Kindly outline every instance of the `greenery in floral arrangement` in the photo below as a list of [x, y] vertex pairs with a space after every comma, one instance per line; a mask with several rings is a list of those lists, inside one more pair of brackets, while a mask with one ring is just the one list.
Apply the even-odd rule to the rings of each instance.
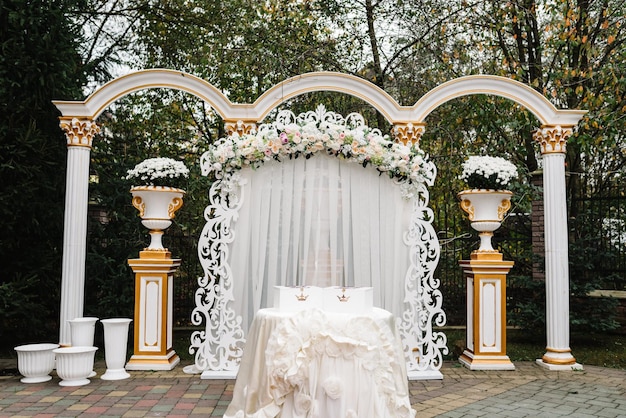
[[135, 185], [165, 186], [172, 187], [181, 187], [183, 182], [189, 175], [189, 170], [182, 161], [178, 161], [168, 158], [159, 157], [147, 159], [138, 164], [132, 169], [127, 172], [126, 180], [137, 181], [140, 183]]
[[463, 170], [460, 179], [464, 181], [472, 189], [488, 189], [501, 190], [506, 189], [510, 182], [518, 176], [518, 174], [516, 166], [504, 158], [487, 156], [470, 156], [462, 165]]
[[217, 140], [201, 158], [203, 175], [213, 175], [218, 179], [227, 176], [245, 167], [258, 168], [267, 161], [300, 158], [309, 158], [317, 153], [324, 153], [351, 161], [366, 167], [370, 165], [391, 178], [412, 183], [420, 183], [431, 180], [434, 176], [423, 152], [419, 147], [405, 145], [394, 141], [387, 135], [382, 135], [378, 129], [371, 129], [366, 126], [350, 127], [329, 122], [308, 121], [300, 123], [293, 123], [279, 126], [271, 125], [263, 125], [256, 134], [233, 135]]

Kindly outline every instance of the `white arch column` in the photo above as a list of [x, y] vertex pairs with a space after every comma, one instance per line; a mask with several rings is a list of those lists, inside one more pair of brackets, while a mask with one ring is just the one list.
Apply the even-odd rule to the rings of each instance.
[[99, 126], [90, 119], [74, 119], [61, 119], [60, 126], [66, 135], [68, 148], [67, 163], [64, 224], [60, 316], [60, 329], [59, 344], [64, 345], [70, 345], [71, 341], [68, 320], [83, 316], [86, 248], [86, 239], [88, 204], [88, 192], [90, 153], [94, 135], [100, 131]]
[[541, 366], [551, 370], [563, 370], [582, 369], [581, 365], [577, 363], [571, 352], [569, 345], [570, 332], [569, 309], [568, 233], [567, 218], [565, 176], [565, 164], [566, 142], [572, 134], [572, 126], [544, 125], [534, 133], [534, 139], [540, 143], [543, 158], [544, 204], [545, 273], [546, 289], [546, 328], [547, 340], [546, 353], [536, 362]]

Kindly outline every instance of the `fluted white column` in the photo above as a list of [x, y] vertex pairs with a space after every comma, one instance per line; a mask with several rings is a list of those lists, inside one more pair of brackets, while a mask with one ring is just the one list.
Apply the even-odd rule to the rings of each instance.
[[569, 292], [568, 242], [565, 172], [565, 161], [566, 143], [572, 132], [572, 127], [550, 126], [544, 126], [535, 133], [535, 138], [540, 144], [543, 157], [544, 207], [545, 270], [546, 290], [546, 323], [547, 343], [546, 352], [542, 358], [537, 360], [538, 364], [551, 370], [578, 369], [583, 367], [575, 361], [569, 346], [570, 333], [569, 322]]
[[61, 120], [60, 125], [66, 134], [68, 149], [67, 162], [64, 227], [60, 314], [60, 329], [59, 344], [64, 345], [71, 345], [70, 325], [67, 321], [83, 315], [87, 223], [89, 170], [91, 146], [94, 135], [99, 132], [99, 128], [93, 121], [86, 119], [80, 120], [75, 118], [70, 120]]

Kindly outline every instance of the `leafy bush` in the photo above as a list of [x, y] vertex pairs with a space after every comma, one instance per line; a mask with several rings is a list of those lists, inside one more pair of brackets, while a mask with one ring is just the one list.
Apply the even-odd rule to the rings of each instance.
[[606, 240], [602, 239], [601, 215], [590, 210], [586, 210], [570, 222], [572, 231], [569, 250], [570, 270], [570, 293], [572, 297], [570, 305], [570, 321], [573, 331], [610, 331], [618, 328], [619, 324], [616, 320], [618, 301], [614, 299], [589, 297], [589, 293], [599, 289], [612, 288], [612, 284], [616, 278], [613, 274], [607, 272], [605, 266], [614, 264], [620, 255], [618, 249], [605, 244]]
[[0, 231], [0, 263], [2, 270], [0, 277], [0, 337], [6, 343], [44, 338], [58, 339], [58, 314], [61, 271], [66, 150], [66, 140], [58, 125], [58, 112], [50, 101], [54, 99], [67, 99], [80, 96], [84, 79], [81, 60], [77, 52], [78, 36], [64, 16], [64, 9], [71, 2], [5, 0], [0, 8], [0, 108], [3, 117], [0, 122], [0, 216], [2, 220]]

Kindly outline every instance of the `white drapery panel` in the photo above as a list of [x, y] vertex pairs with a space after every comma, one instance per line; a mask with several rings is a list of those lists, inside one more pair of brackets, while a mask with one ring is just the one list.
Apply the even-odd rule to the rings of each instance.
[[266, 163], [263, 169], [255, 170], [248, 168], [241, 171], [243, 203], [233, 227], [239, 234], [232, 244], [228, 262], [232, 269], [233, 308], [243, 319], [243, 328], [246, 333], [256, 311], [273, 305], [273, 289], [275, 285], [290, 286], [314, 285], [319, 286], [371, 286], [374, 290], [374, 304], [400, 317], [404, 309], [404, 282], [410, 262], [409, 248], [401, 238], [407, 233], [411, 216], [411, 204], [401, 196], [400, 186], [386, 175], [334, 157], [316, 155], [308, 159], [300, 158], [279, 162]]
[[205, 210], [206, 224], [198, 240], [198, 254], [205, 273], [198, 281], [192, 323], [206, 328], [192, 332], [190, 352], [195, 352], [195, 363], [190, 372], [201, 371], [203, 378], [233, 377], [239, 366], [249, 327], [256, 311], [273, 305], [274, 286], [328, 285], [367, 286], [373, 287], [375, 305], [392, 312], [397, 322], [406, 359], [409, 378], [441, 378], [442, 353], [447, 352], [445, 335], [432, 329], [445, 324], [439, 281], [434, 276], [439, 257], [439, 244], [432, 223], [428, 189], [436, 178], [436, 168], [418, 148], [403, 146], [368, 128], [360, 115], [352, 114], [345, 118], [320, 106], [315, 111], [296, 115], [288, 111], [280, 111], [274, 123], [261, 125], [256, 133], [230, 136], [219, 141], [201, 157], [202, 173], [216, 178], [209, 191], [209, 203]]

